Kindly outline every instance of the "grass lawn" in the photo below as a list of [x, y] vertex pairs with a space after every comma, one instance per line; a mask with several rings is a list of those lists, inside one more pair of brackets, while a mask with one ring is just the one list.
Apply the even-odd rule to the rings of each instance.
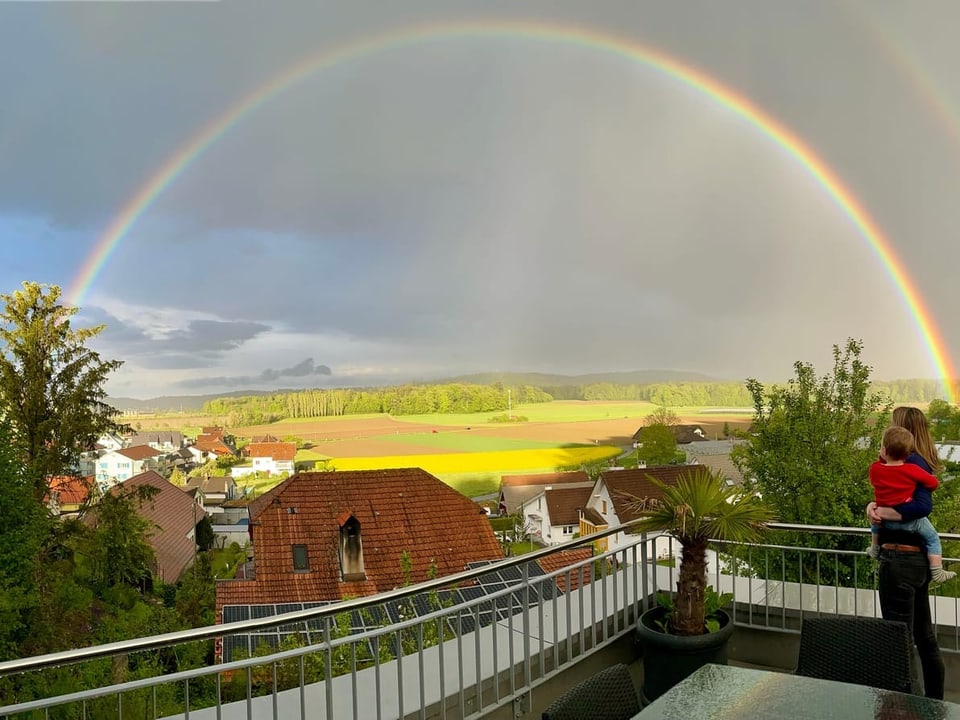
[[246, 549], [242, 547], [235, 549], [231, 546], [221, 549], [213, 549], [210, 551], [211, 555], [211, 566], [215, 578], [220, 579], [232, 579], [236, 572], [237, 568], [246, 558]]
[[543, 547], [531, 541], [522, 541], [509, 544], [508, 547], [508, 556], [512, 557], [519, 555], [527, 554], [536, 550], [542, 549]]

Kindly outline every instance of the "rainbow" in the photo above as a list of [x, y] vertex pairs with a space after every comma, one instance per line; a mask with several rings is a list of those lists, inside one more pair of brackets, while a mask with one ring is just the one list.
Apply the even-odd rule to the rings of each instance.
[[[747, 98], [695, 68], [650, 47], [617, 36], [571, 26], [529, 21], [479, 21], [419, 25], [377, 34], [309, 56], [280, 72], [205, 126], [159, 168], [122, 209], [99, 238], [68, 289], [65, 299], [79, 305], [123, 238], [155, 201], [195, 160], [249, 114], [317, 72], [357, 58], [434, 39], [491, 36], [564, 43], [600, 51], [641, 64], [687, 86], [748, 122], [799, 163], [822, 187], [868, 242], [910, 309], [939, 377], [946, 382], [955, 377], [942, 336], [903, 264], [875, 222], [827, 163], [797, 135]], [[952, 387], [947, 387], [948, 401], [954, 402]]]

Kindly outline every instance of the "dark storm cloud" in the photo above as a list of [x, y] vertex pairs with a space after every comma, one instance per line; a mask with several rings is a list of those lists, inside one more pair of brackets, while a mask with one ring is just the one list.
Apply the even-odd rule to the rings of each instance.
[[188, 323], [187, 329], [173, 331], [157, 343], [159, 349], [174, 352], [220, 353], [236, 348], [270, 329], [268, 325], [253, 322], [235, 321], [194, 320]]
[[[157, 370], [222, 368], [220, 378], [182, 380], [199, 389], [322, 377], [303, 362], [280, 371], [284, 359], [341, 343], [326, 359], [334, 367], [363, 366], [368, 378], [397, 365], [463, 370], [516, 369], [562, 371], [672, 367], [729, 376], [785, 376], [796, 358], [815, 359], [848, 336], [863, 337], [881, 376], [930, 373], [926, 351], [900, 291], [871, 245], [803, 164], [747, 121], [665, 74], [594, 48], [525, 37], [459, 37], [420, 42], [351, 59], [316, 73], [255, 108], [185, 169], [126, 233], [90, 293], [124, 304], [241, 321], [166, 321], [175, 328], [111, 320], [101, 340], [132, 365]], [[476, 15], [501, 18], [523, 12], [648, 44], [704, 71], [749, 98], [814, 149], [881, 227], [943, 327], [959, 297], [949, 274], [960, 258], [952, 237], [960, 182], [959, 45], [946, 40], [956, 21], [854, 2], [835, 6], [753, 0], [697, 4], [546, 2], [441, 4], [411, 0], [396, 6], [363, 2], [272, 6], [248, 4], [68, 4], [31, 12], [0, 3], [0, 207], [69, 227], [92, 247], [110, 219], [190, 137], [292, 63], [387, 28]], [[902, 328], [905, 342], [889, 343], [889, 324]], [[942, 108], [933, 107], [921, 81], [930, 81]], [[951, 352], [960, 352], [960, 340], [947, 333]], [[909, 51], [910, 67], [898, 59], [897, 50]], [[29, 82], [19, 68], [30, 57]]]
[[325, 365], [315, 365], [313, 358], [307, 358], [292, 367], [278, 370], [270, 369], [266, 369], [260, 374], [259, 379], [263, 381], [271, 381], [286, 377], [304, 377], [314, 375], [331, 375], [331, 369]]
[[317, 376], [332, 376], [332, 371], [328, 366], [315, 364], [313, 358], [307, 358], [291, 367], [278, 370], [268, 368], [255, 376], [225, 376], [192, 378], [180, 381], [178, 385], [185, 388], [196, 388], [209, 386], [222, 387], [239, 387], [260, 386], [273, 383], [278, 380], [289, 378], [313, 378], [315, 383]]

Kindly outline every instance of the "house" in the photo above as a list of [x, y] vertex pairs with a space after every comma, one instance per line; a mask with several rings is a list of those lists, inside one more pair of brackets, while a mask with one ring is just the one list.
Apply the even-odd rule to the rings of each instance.
[[[596, 483], [587, 509], [581, 517], [581, 534], [587, 535], [602, 529], [636, 520], [642, 515], [629, 506], [632, 498], [658, 498], [662, 496], [662, 490], [651, 481], [652, 477], [666, 485], [676, 485], [679, 478], [691, 468], [687, 465], [668, 465], [636, 469], [623, 469], [602, 471]], [[625, 533], [621, 532], [599, 541], [602, 549], [615, 549], [628, 543]]]
[[251, 438], [251, 444], [262, 443], [271, 443], [280, 442], [280, 439], [270, 434], [266, 434], [264, 435], [256, 435]]
[[[700, 425], [690, 424], [680, 424], [670, 426], [676, 440], [677, 444], [685, 444], [707, 440], [708, 439]], [[632, 438], [634, 448], [639, 447], [643, 441], [643, 435], [647, 428], [646, 426], [638, 429], [634, 434]]]
[[48, 479], [49, 492], [46, 497], [45, 501], [53, 514], [63, 518], [77, 517], [80, 510], [91, 497], [95, 499], [98, 495], [98, 488], [93, 475], [88, 476], [55, 476]]
[[593, 483], [585, 471], [575, 471], [571, 472], [549, 473], [514, 475], [503, 475], [501, 479], [499, 506], [500, 514], [513, 514], [521, 510], [526, 503], [549, 487], [561, 486], [568, 487], [592, 487]]
[[181, 432], [177, 431], [151, 431], [149, 432], [141, 432], [134, 435], [128, 440], [128, 446], [147, 445], [165, 453], [172, 453], [182, 448], [184, 444], [184, 438]]
[[201, 496], [201, 503], [206, 513], [211, 514], [217, 513], [225, 501], [237, 499], [237, 488], [235, 480], [230, 476], [205, 476], [188, 478], [185, 489], [190, 490], [195, 489], [199, 491]]
[[199, 462], [202, 463], [210, 459], [221, 457], [237, 456], [237, 452], [235, 448], [226, 441], [221, 435], [211, 434], [200, 434], [192, 446], [191, 453], [202, 458]]
[[249, 444], [243, 449], [243, 455], [250, 458], [252, 462], [251, 466], [244, 468], [233, 468], [241, 474], [264, 472], [268, 474], [293, 473], [295, 469], [295, 458], [297, 447], [295, 442], [261, 442]]
[[123, 439], [117, 433], [104, 433], [97, 438], [96, 444], [100, 446], [103, 451], [115, 451], [127, 446]]
[[[136, 475], [111, 488], [110, 493], [128, 492], [142, 486], [156, 487], [157, 492], [152, 498], [138, 505], [138, 513], [151, 524], [153, 530], [149, 535], [148, 540], [155, 553], [155, 561], [152, 570], [155, 578], [165, 583], [175, 583], [193, 562], [196, 554], [195, 527], [205, 514], [203, 510], [187, 492], [173, 484], [154, 471], [148, 471]], [[91, 524], [96, 525], [96, 508], [91, 511]]]
[[98, 458], [96, 464], [96, 481], [104, 490], [116, 484], [148, 470], [154, 470], [159, 464], [160, 451], [156, 450], [148, 445], [139, 445], [105, 453]]
[[686, 454], [688, 464], [701, 465], [721, 474], [728, 485], [734, 485], [739, 486], [743, 484], [743, 475], [733, 462], [731, 458], [731, 452], [737, 441], [729, 439], [725, 440], [707, 440], [689, 444], [682, 449]]
[[184, 446], [164, 456], [161, 462], [161, 473], [168, 477], [175, 469], [182, 473], [186, 474], [196, 467], [197, 463], [197, 457], [202, 456], [202, 451], [198, 451], [199, 454], [195, 456], [192, 451], [192, 446]]
[[579, 531], [581, 511], [589, 505], [593, 492], [593, 485], [585, 486], [576, 484], [572, 486], [548, 487], [525, 503], [522, 510], [524, 517], [524, 527], [527, 533], [546, 545], [554, 545], [571, 540]]
[[330, 601], [373, 594], [428, 579], [431, 575], [444, 576], [463, 571], [471, 562], [500, 560], [503, 554], [487, 518], [478, 505], [421, 468], [339, 472], [301, 472], [285, 480], [248, 505], [253, 545], [253, 571], [251, 579], [218, 581], [216, 593], [217, 619], [223, 621], [223, 607]]

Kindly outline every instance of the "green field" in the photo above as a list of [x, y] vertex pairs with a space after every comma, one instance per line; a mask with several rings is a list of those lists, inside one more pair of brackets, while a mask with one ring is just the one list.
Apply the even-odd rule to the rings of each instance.
[[382, 440], [402, 444], [408, 444], [464, 452], [493, 452], [542, 448], [550, 448], [571, 447], [569, 443], [539, 441], [510, 438], [487, 437], [466, 432], [451, 432], [446, 431], [438, 433], [405, 433], [401, 435], [391, 434], [373, 436], [373, 439]]
[[[659, 407], [650, 402], [611, 402], [553, 401], [554, 402], [517, 405], [513, 406], [513, 415], [526, 417], [530, 422], [578, 422], [627, 417], [644, 418]], [[406, 422], [439, 425], [464, 426], [491, 426], [490, 418], [504, 415], [503, 410], [483, 413], [410, 415], [399, 416], [394, 419]]]

